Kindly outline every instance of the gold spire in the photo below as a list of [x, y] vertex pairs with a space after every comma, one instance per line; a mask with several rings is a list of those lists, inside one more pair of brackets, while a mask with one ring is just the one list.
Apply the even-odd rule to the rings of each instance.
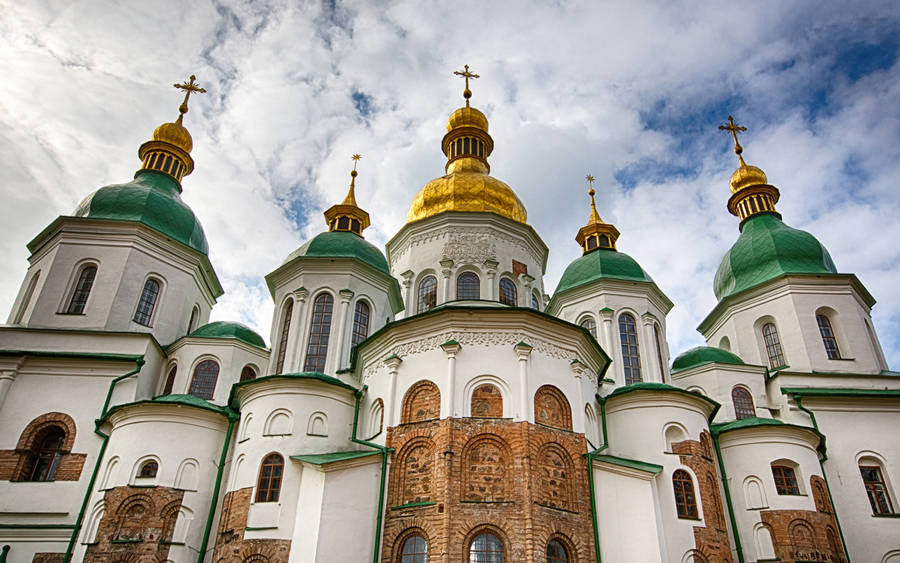
[[179, 115], [175, 122], [163, 124], [156, 128], [150, 141], [144, 143], [139, 150], [139, 157], [142, 162], [142, 167], [138, 172], [150, 170], [167, 174], [179, 182], [185, 176], [192, 172], [194, 163], [190, 155], [192, 148], [192, 137], [188, 131], [183, 125], [183, 116], [188, 110], [188, 100], [191, 93], [203, 93], [207, 91], [197, 85], [195, 75], [190, 75], [190, 81], [172, 85], [178, 89], [185, 91], [185, 97], [179, 108]]
[[469, 72], [469, 65], [465, 63], [464, 67], [464, 71], [454, 71], [453, 75], [454, 74], [465, 78], [465, 87], [463, 95], [466, 101], [466, 107], [469, 107], [472, 94], [471, 90], [469, 88], [469, 78], [476, 79], [481, 77], [477, 74]]
[[585, 178], [590, 186], [588, 193], [590, 197], [591, 207], [588, 223], [579, 230], [575, 238], [578, 243], [582, 248], [584, 254], [599, 248], [611, 250], [615, 250], [615, 243], [620, 233], [614, 226], [603, 222], [597, 211], [594, 198], [595, 192], [593, 185], [595, 178], [589, 173]]
[[329, 227], [329, 231], [347, 231], [362, 237], [362, 231], [370, 225], [370, 220], [367, 212], [358, 207], [355, 198], [355, 179], [358, 175], [357, 164], [362, 157], [358, 152], [351, 157], [354, 162], [353, 168], [350, 173], [351, 179], [349, 190], [342, 203], [333, 206], [324, 212], [325, 217]]
[[742, 223], [751, 216], [763, 213], [775, 214], [780, 217], [775, 208], [775, 204], [781, 195], [776, 187], [769, 184], [765, 173], [758, 167], [751, 165], [747, 165], [742, 156], [743, 149], [738, 140], [737, 133], [747, 131], [746, 127], [735, 124], [733, 117], [729, 116], [727, 125], [720, 125], [719, 129], [731, 133], [735, 143], [734, 152], [739, 158], [739, 166], [732, 175], [730, 181], [730, 188], [732, 195], [728, 202], [728, 208], [731, 213], [739, 217]]

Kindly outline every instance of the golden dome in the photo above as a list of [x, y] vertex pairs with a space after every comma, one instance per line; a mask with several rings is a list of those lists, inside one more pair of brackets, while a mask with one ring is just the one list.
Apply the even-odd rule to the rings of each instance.
[[173, 123], [164, 123], [155, 129], [152, 139], [155, 141], [162, 141], [173, 145], [183, 150], [189, 154], [192, 149], [192, 137], [186, 128], [181, 125], [181, 116], [178, 121]]
[[482, 130], [488, 132], [488, 121], [485, 115], [480, 111], [473, 107], [467, 106], [460, 108], [453, 112], [448, 120], [447, 130], [448, 132], [461, 127], [474, 127]]
[[767, 184], [767, 178], [765, 173], [758, 167], [744, 164], [742, 160], [742, 164], [732, 175], [730, 181], [730, 189], [733, 194], [743, 189], [751, 186]]
[[503, 182], [483, 173], [468, 171], [457, 171], [431, 181], [422, 188], [413, 200], [408, 212], [408, 221], [411, 222], [429, 217], [445, 211], [491, 212], [522, 223], [527, 223], [527, 210], [511, 188]]

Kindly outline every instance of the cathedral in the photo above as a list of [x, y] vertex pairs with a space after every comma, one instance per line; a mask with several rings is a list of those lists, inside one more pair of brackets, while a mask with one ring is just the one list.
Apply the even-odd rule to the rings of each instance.
[[28, 241], [29, 266], [0, 338], [0, 562], [349, 563], [786, 563], [819, 562], [900, 563], [900, 442], [889, 428], [900, 428], [900, 373], [889, 371], [870, 315], [875, 299], [853, 273], [841, 273], [815, 235], [789, 227], [775, 207], [781, 194], [759, 167], [745, 163], [734, 119], [719, 127], [731, 135], [738, 158], [727, 200], [737, 237], [711, 281], [718, 302], [698, 327], [707, 344], [672, 356], [666, 341], [666, 316], [674, 305], [646, 270], [615, 246], [621, 233], [597, 213], [591, 176], [585, 225], [570, 225], [583, 254], [569, 265], [551, 295], [543, 280], [549, 249], [528, 221], [526, 207], [510, 186], [489, 174], [494, 140], [486, 116], [470, 104], [472, 73], [465, 67], [464, 105], [451, 113], [441, 145], [446, 169], [412, 196], [406, 224], [380, 249], [363, 238], [372, 218], [356, 204], [356, 159], [345, 199], [326, 210], [322, 232], [293, 251], [265, 279], [275, 307], [268, 341], [240, 322], [208, 322], [222, 291], [199, 218], [181, 199], [182, 180], [193, 171], [192, 138], [184, 123], [190, 95], [204, 92], [193, 78], [175, 86], [185, 92], [177, 120], [160, 125], [139, 149], [140, 168], [130, 182], [101, 187]]

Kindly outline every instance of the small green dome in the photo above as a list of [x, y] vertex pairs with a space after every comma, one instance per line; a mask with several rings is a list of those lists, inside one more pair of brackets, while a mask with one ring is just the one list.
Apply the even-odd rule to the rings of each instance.
[[385, 256], [377, 247], [355, 234], [341, 231], [322, 232], [290, 254], [285, 260], [285, 264], [299, 257], [332, 258], [352, 258], [357, 259], [389, 275], [390, 273]]
[[687, 350], [676, 357], [672, 365], [672, 371], [679, 371], [707, 363], [712, 362], [740, 365], [744, 364], [740, 357], [728, 351], [719, 348], [706, 346], [700, 346]]
[[636, 261], [627, 254], [610, 249], [598, 249], [587, 253], [573, 261], [565, 270], [555, 291], [555, 296], [600, 279], [615, 279], [628, 281], [653, 282], [649, 275], [644, 271]]
[[263, 338], [249, 327], [241, 323], [224, 321], [217, 321], [209, 323], [198, 328], [189, 335], [190, 337], [211, 338], [236, 339], [257, 347], [265, 348], [265, 344]]
[[198, 219], [188, 205], [183, 202], [180, 196], [180, 187], [174, 179], [164, 174], [151, 171], [141, 171], [131, 182], [102, 187], [83, 200], [73, 213], [74, 217], [140, 222], [164, 235], [206, 255], [208, 251], [208, 244], [203, 230]]
[[830, 255], [823, 245], [810, 233], [789, 227], [773, 214], [761, 214], [750, 217], [742, 224], [740, 236], [723, 258], [714, 279], [714, 290], [716, 297], [720, 300], [786, 274], [836, 274], [837, 270]]

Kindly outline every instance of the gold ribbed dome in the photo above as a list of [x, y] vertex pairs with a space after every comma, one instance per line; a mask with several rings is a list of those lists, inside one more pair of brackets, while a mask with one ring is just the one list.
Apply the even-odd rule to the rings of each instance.
[[761, 169], [755, 166], [744, 164], [741, 158], [742, 165], [732, 174], [730, 181], [730, 188], [732, 193], [736, 193], [741, 190], [754, 185], [763, 185], [767, 184], [767, 176]]
[[186, 128], [180, 123], [181, 119], [179, 117], [178, 122], [170, 123], [164, 123], [155, 129], [152, 140], [166, 142], [180, 148], [189, 154], [192, 149], [192, 137]]
[[527, 221], [527, 210], [511, 188], [503, 182], [483, 173], [458, 171], [430, 181], [415, 197], [408, 211], [408, 221], [410, 222], [432, 216], [445, 211], [491, 212], [522, 223]]
[[482, 112], [475, 108], [470, 106], [458, 108], [451, 116], [448, 121], [447, 128], [448, 132], [461, 127], [475, 127], [486, 132], [488, 131], [488, 121], [486, 117]]

